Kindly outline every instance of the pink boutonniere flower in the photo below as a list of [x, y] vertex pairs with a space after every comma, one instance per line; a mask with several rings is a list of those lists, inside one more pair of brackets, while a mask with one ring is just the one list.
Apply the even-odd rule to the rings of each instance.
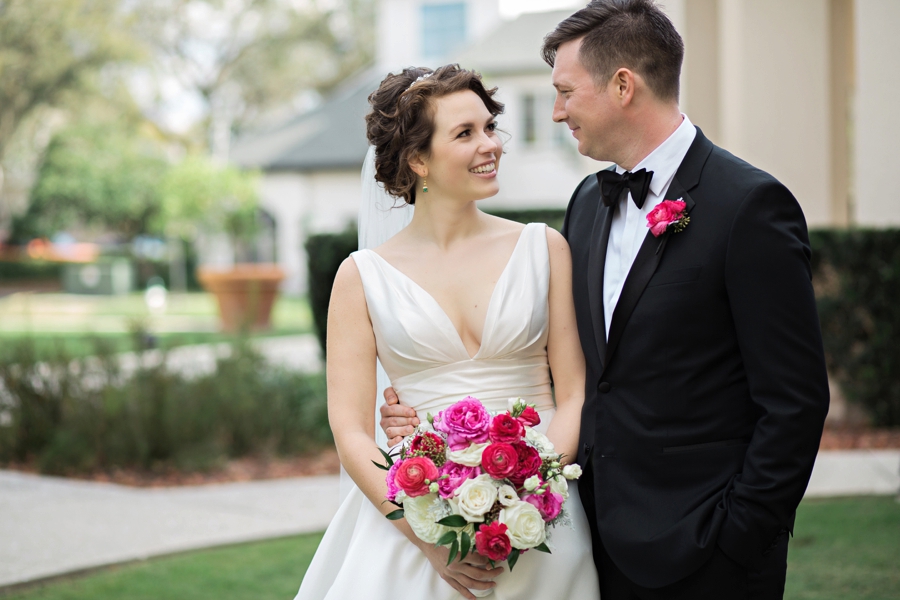
[[669, 229], [674, 233], [680, 232], [684, 230], [690, 222], [690, 218], [687, 214], [686, 209], [686, 204], [682, 199], [676, 200], [665, 200], [655, 207], [647, 216], [647, 222], [652, 234], [656, 237], [659, 237]]

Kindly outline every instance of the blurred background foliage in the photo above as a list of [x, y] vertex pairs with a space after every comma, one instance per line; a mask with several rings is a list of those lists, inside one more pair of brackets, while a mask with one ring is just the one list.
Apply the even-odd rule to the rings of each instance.
[[374, 0], [0, 0], [0, 241], [20, 242], [34, 236], [48, 236], [64, 225], [90, 235], [105, 229], [126, 240], [163, 229], [162, 186], [166, 170], [191, 155], [206, 154], [222, 162], [233, 134], [276, 115], [275, 111], [309, 106], [352, 73], [369, 63], [374, 53]]

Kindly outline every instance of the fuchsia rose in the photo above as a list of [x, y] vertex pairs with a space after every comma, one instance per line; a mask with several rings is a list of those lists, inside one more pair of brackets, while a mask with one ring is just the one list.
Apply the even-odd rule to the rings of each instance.
[[424, 457], [415, 457], [404, 460], [401, 465], [397, 468], [395, 479], [396, 485], [406, 493], [410, 497], [415, 497], [424, 495], [429, 493], [429, 485], [438, 479], [439, 475], [437, 468], [431, 459]]
[[506, 559], [510, 553], [512, 548], [510, 540], [507, 534], [507, 525], [496, 520], [495, 522], [481, 526], [475, 535], [475, 544], [477, 552], [490, 560], [497, 561], [501, 561]]
[[508, 413], [501, 413], [494, 417], [491, 422], [489, 430], [490, 441], [497, 442], [513, 443], [518, 441], [524, 436], [525, 432], [524, 425], [518, 419], [514, 418]]
[[518, 466], [518, 454], [515, 447], [510, 444], [501, 442], [488, 445], [484, 450], [482, 454], [482, 467], [486, 473], [495, 479], [503, 479], [508, 478], [515, 473]]
[[476, 467], [465, 466], [448, 460], [439, 470], [439, 477], [448, 476], [439, 480], [439, 493], [442, 498], [448, 498], [453, 497], [458, 487], [467, 479], [474, 478], [479, 475], [479, 469]]
[[686, 203], [681, 200], [665, 200], [655, 207], [647, 216], [647, 220], [648, 226], [655, 237], [659, 237], [667, 230], [670, 225], [677, 224], [683, 219], [687, 218], [685, 213]]
[[542, 464], [542, 460], [537, 450], [523, 442], [519, 442], [513, 445], [517, 455], [517, 465], [515, 471], [508, 478], [514, 483], [516, 487], [521, 487], [526, 479], [534, 475], [539, 474], [539, 470]]
[[394, 502], [398, 493], [401, 489], [396, 482], [396, 473], [403, 461], [404, 460], [398, 460], [392, 464], [386, 475], [386, 481], [388, 488], [386, 496], [387, 500]]
[[522, 500], [531, 504], [537, 508], [545, 522], [551, 521], [559, 515], [564, 501], [562, 495], [548, 491], [540, 495], [534, 494], [530, 494], [523, 497]]
[[531, 405], [527, 405], [521, 414], [518, 418], [523, 424], [527, 426], [533, 427], [541, 423], [541, 419], [537, 411]]
[[473, 443], [483, 443], [488, 441], [488, 430], [492, 419], [479, 400], [469, 396], [440, 412], [434, 419], [433, 425], [435, 429], [448, 434], [448, 444], [452, 450], [462, 449]]

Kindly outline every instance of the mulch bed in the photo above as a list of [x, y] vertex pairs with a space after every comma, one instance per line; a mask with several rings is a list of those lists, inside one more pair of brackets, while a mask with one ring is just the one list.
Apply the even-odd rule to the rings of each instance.
[[876, 449], [895, 449], [900, 448], [900, 428], [886, 428], [882, 429], [855, 427], [825, 427], [820, 445], [820, 450]]
[[[245, 458], [228, 461], [222, 468], [204, 472], [184, 472], [173, 469], [168, 469], [157, 471], [145, 471], [129, 469], [118, 469], [88, 473], [78, 473], [64, 474], [69, 478], [97, 482], [104, 482], [144, 488], [165, 487], [222, 483], [332, 474], [340, 473], [340, 464], [336, 450], [331, 447], [313, 455], [289, 458]], [[37, 470], [33, 464], [12, 464], [2, 466], [6, 469], [37, 474]]]
[[[221, 468], [205, 472], [184, 472], [173, 469], [150, 471], [119, 469], [89, 473], [79, 473], [65, 474], [71, 478], [99, 482], [105, 482], [144, 488], [213, 484], [218, 483], [274, 479], [340, 473], [340, 463], [335, 448], [327, 448], [313, 455], [289, 458], [244, 458], [229, 461]], [[819, 450], [880, 449], [900, 449], [900, 428], [883, 429], [854, 427], [828, 427], [824, 431]], [[38, 473], [33, 464], [11, 464], [2, 468], [32, 473]]]

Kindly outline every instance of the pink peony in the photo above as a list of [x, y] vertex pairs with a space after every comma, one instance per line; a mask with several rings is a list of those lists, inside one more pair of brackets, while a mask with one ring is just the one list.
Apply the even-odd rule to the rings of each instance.
[[386, 481], [388, 488], [386, 497], [389, 501], [394, 502], [397, 494], [400, 490], [400, 488], [396, 482], [396, 474], [403, 460], [396, 460], [386, 474]]
[[520, 440], [525, 434], [524, 425], [520, 421], [513, 417], [508, 413], [501, 413], [492, 419], [489, 430], [490, 441], [497, 442], [513, 443]]
[[439, 477], [448, 476], [439, 480], [439, 493], [442, 498], [449, 498], [453, 496], [457, 488], [467, 479], [474, 478], [479, 475], [479, 468], [473, 467], [463, 465], [448, 461], [439, 469]]
[[421, 496], [429, 493], [429, 487], [430, 483], [436, 481], [439, 475], [438, 470], [434, 463], [429, 458], [423, 457], [416, 457], [404, 460], [397, 470], [395, 477], [396, 485], [402, 489], [408, 496], [413, 497]]
[[531, 504], [537, 508], [545, 522], [549, 522], [558, 516], [561, 510], [564, 499], [561, 494], [553, 493], [548, 491], [541, 495], [531, 494], [524, 496], [522, 500]]
[[539, 473], [539, 470], [542, 464], [542, 460], [537, 450], [523, 442], [519, 442], [513, 445], [517, 455], [517, 465], [515, 470], [508, 478], [514, 483], [516, 487], [521, 487], [526, 479]]
[[532, 406], [527, 405], [521, 414], [518, 418], [524, 425], [528, 426], [533, 427], [541, 423], [541, 419], [538, 413]]
[[506, 443], [494, 443], [487, 446], [482, 453], [482, 469], [494, 479], [503, 479], [511, 477], [515, 472], [518, 466], [518, 453], [513, 445]]
[[434, 429], [448, 434], [448, 444], [452, 450], [462, 449], [473, 443], [483, 443], [488, 441], [488, 431], [491, 421], [491, 417], [479, 400], [473, 397], [469, 396], [440, 412], [434, 419]]
[[501, 561], [507, 558], [512, 548], [510, 540], [507, 534], [507, 525], [496, 520], [495, 522], [481, 526], [475, 535], [475, 544], [477, 552], [490, 560], [497, 561]]
[[655, 237], [661, 236], [671, 224], [676, 223], [685, 217], [686, 202], [679, 200], [665, 200], [655, 207], [647, 216], [647, 220], [648, 226]]

